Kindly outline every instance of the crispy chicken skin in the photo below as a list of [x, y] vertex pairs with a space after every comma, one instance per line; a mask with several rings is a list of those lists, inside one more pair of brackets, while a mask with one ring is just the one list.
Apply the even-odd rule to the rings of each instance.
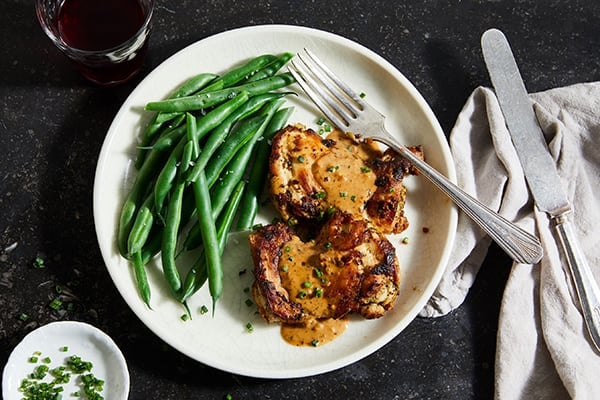
[[290, 300], [288, 292], [282, 285], [279, 268], [279, 261], [286, 243], [292, 238], [293, 232], [286, 224], [278, 223], [277, 224], [267, 225], [249, 235], [249, 240], [253, 258], [255, 279], [252, 290], [260, 315], [268, 322], [278, 322], [282, 321], [299, 322], [303, 316], [301, 305]]
[[322, 189], [312, 171], [312, 165], [327, 152], [329, 143], [311, 129], [305, 130], [292, 126], [288, 126], [275, 135], [272, 142], [269, 167], [271, 191], [275, 206], [285, 221], [293, 218], [303, 221], [309, 221], [319, 217], [325, 210], [325, 205], [318, 195]]
[[[380, 230], [385, 233], [399, 233], [405, 231], [408, 227], [408, 221], [404, 213], [404, 208], [406, 196], [406, 189], [403, 183], [404, 177], [408, 175], [415, 175], [418, 173], [411, 163], [393, 151], [388, 149], [382, 156], [370, 161], [369, 165], [374, 171], [377, 177], [375, 184], [377, 188], [366, 204], [366, 212], [369, 217]], [[423, 159], [423, 152], [421, 146], [413, 146], [408, 149]]]
[[[249, 236], [255, 267], [255, 282], [252, 290], [261, 316], [268, 322], [302, 323], [310, 319], [341, 318], [350, 313], [356, 312], [368, 319], [378, 318], [391, 308], [398, 294], [400, 281], [400, 269], [393, 245], [381, 234], [367, 224], [365, 220], [353, 218], [352, 214], [337, 212], [325, 224], [315, 239], [307, 242], [300, 241], [286, 224], [280, 222], [262, 227]], [[287, 251], [295, 257], [302, 253], [302, 261], [292, 269], [281, 269], [285, 262], [281, 262]], [[304, 282], [310, 282], [310, 290], [305, 288]], [[295, 274], [297, 278], [285, 276]], [[313, 271], [319, 271], [317, 277]]]

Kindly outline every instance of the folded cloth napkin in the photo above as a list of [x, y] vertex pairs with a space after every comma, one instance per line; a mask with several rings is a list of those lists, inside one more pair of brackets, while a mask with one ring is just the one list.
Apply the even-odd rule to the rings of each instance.
[[[563, 254], [557, 244], [553, 226], [546, 214], [535, 208], [497, 100], [492, 90], [480, 87], [473, 92], [460, 114], [450, 136], [450, 145], [456, 165], [458, 184], [507, 218], [540, 237], [544, 251], [544, 258], [537, 265], [513, 264], [503, 295], [498, 328], [495, 371], [496, 377], [495, 397], [502, 400], [523, 399], [600, 399], [600, 355], [591, 344]], [[555, 184], [565, 190], [574, 208], [574, 231], [595, 277], [600, 283], [600, 81], [555, 89], [530, 95], [537, 116], [562, 180]], [[490, 244], [490, 238], [461, 213], [459, 219], [456, 243], [444, 275], [435, 293], [421, 313], [425, 317], [442, 316], [461, 305], [475, 278]]]

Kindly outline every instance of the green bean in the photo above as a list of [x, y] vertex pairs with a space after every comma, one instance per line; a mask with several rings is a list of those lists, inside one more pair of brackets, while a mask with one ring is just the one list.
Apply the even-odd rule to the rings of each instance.
[[248, 77], [247, 82], [251, 82], [267, 78], [276, 74], [294, 55], [294, 54], [287, 52], [282, 54], [276, 59], [272, 62], [268, 64], [254, 74]]
[[192, 162], [193, 157], [194, 153], [194, 143], [191, 141], [189, 141], [185, 144], [181, 159], [179, 167], [178, 174], [182, 175], [187, 172]]
[[270, 92], [261, 95], [255, 96], [249, 99], [247, 103], [240, 107], [211, 132], [204, 144], [202, 151], [191, 170], [186, 179], [189, 183], [197, 178], [198, 173], [205, 168], [207, 164], [217, 149], [223, 144], [235, 123], [244, 118], [258, 111], [264, 104], [287, 95], [288, 93], [274, 93]]
[[[175, 128], [179, 126], [184, 122], [185, 118], [184, 113], [179, 112], [175, 113], [157, 113], [156, 120], [160, 121], [161, 125], [165, 130], [169, 130]], [[162, 135], [164, 132], [159, 133]]]
[[237, 95], [228, 100], [227, 102], [220, 105], [197, 120], [196, 131], [191, 134], [192, 138], [188, 134], [188, 141], [193, 139], [197, 141], [203, 137], [210, 131], [215, 128], [220, 124], [232, 113], [246, 102], [247, 102], [250, 97], [249, 91], [240, 91]]
[[[217, 237], [219, 248], [219, 253], [223, 254], [227, 238], [236, 215], [246, 184], [244, 180], [238, 182], [229, 202], [219, 217], [216, 223], [217, 231]], [[201, 249], [199, 257], [186, 276], [183, 287], [180, 301], [184, 302], [203, 285], [207, 278], [206, 269], [206, 261], [204, 253], [204, 249]]]
[[183, 84], [170, 95], [171, 98], [175, 98], [187, 96], [192, 94], [205, 88], [205, 87], [216, 79], [218, 79], [218, 75], [213, 73], [201, 73], [184, 82]]
[[[155, 137], [163, 130], [179, 125], [182, 121], [180, 120], [173, 123], [166, 127], [164, 123], [174, 119], [181, 115], [181, 113], [159, 113], [161, 112], [155, 114], [153, 118], [147, 126], [143, 134], [140, 148], [144, 149], [148, 147], [153, 139]], [[218, 75], [210, 73], [203, 73], [190, 78], [185, 82], [168, 97], [171, 98], [175, 98], [188, 96], [193, 94], [215, 79]], [[135, 164], [138, 169], [140, 169], [146, 155], [146, 150], [140, 150]]]
[[149, 285], [145, 268], [145, 263], [143, 263], [142, 256], [140, 250], [133, 255], [134, 267], [134, 271], [136, 279], [138, 290], [141, 297], [145, 304], [150, 308], [151, 291]]
[[186, 125], [181, 125], [167, 131], [157, 139], [157, 141], [148, 148], [162, 151], [166, 151], [172, 149], [179, 141], [185, 134], [187, 129]]
[[193, 156], [194, 161], [198, 157], [200, 150], [199, 140], [195, 134], [197, 130], [197, 118], [190, 113], [186, 113], [186, 123], [187, 133], [186, 137], [190, 146], [190, 162]]
[[196, 260], [186, 275], [181, 291], [178, 298], [180, 302], [184, 303], [201, 287], [202, 287], [208, 278], [206, 264], [206, 257], [203, 249], [201, 249]]
[[[147, 152], [153, 149], [160, 150], [168, 150], [173, 146], [173, 142], [177, 142], [181, 131], [180, 120], [178, 119], [164, 129], [164, 131], [154, 139], [150, 138], [151, 139], [144, 139], [143, 143], [138, 146], [138, 152], [135, 163], [135, 168], [140, 170], [145, 160]], [[150, 143], [153, 139], [154, 143]]]
[[240, 66], [229, 70], [221, 77], [217, 79], [215, 83], [211, 84], [206, 90], [209, 91], [222, 89], [216, 86], [219, 82], [222, 84], [222, 88], [226, 88], [231, 86], [254, 74], [265, 66], [275, 61], [277, 57], [270, 54], [263, 54], [252, 59]]
[[[295, 82], [290, 73], [277, 74], [293, 55], [289, 52], [278, 55], [266, 54], [250, 59], [220, 76], [213, 74], [200, 74], [184, 82], [164, 100], [147, 102], [145, 109], [156, 112], [144, 130], [136, 161], [137, 175], [121, 209], [117, 238], [119, 252], [133, 264], [138, 289], [145, 304], [150, 308], [150, 294], [146, 266], [159, 252], [165, 278], [175, 297], [183, 303], [207, 281], [213, 302], [213, 314], [223, 289], [223, 268], [221, 259], [228, 234], [237, 217], [248, 186], [244, 175], [250, 173], [249, 165], [260, 138], [272, 124], [271, 120], [283, 113], [276, 113], [286, 94], [278, 90]], [[185, 249], [186, 242], [181, 243], [181, 237], [187, 229], [187, 222], [195, 216], [197, 222], [189, 231], [199, 230], [200, 254], [182, 281], [176, 261], [178, 248]]]
[[221, 256], [219, 250], [215, 224], [211, 214], [212, 210], [210, 196], [206, 180], [204, 174], [200, 173], [199, 177], [192, 185], [194, 192], [196, 203], [198, 221], [201, 227], [202, 238], [204, 245], [204, 249], [206, 260], [209, 290], [213, 303], [212, 309], [214, 314], [216, 303], [222, 294], [223, 284], [223, 270]]
[[191, 96], [147, 103], [146, 110], [161, 111], [178, 111], [182, 112], [202, 109], [219, 104], [236, 95], [243, 91], [247, 91], [250, 96], [261, 94], [287, 86], [295, 82], [293, 76], [288, 73], [283, 73], [268, 78], [216, 91], [201, 93]]
[[237, 230], [244, 230], [252, 227], [258, 210], [260, 197], [263, 191], [268, 168], [268, 160], [271, 147], [270, 142], [276, 132], [284, 127], [293, 111], [293, 107], [288, 107], [277, 111], [271, 120], [265, 131], [263, 139], [256, 147], [248, 178], [248, 185], [242, 199], [236, 227]]
[[223, 143], [218, 148], [211, 158], [209, 163], [203, 162], [205, 168], [196, 168], [196, 164], [192, 169], [190, 174], [186, 180], [190, 182], [195, 181], [201, 172], [205, 174], [209, 187], [213, 185], [221, 172], [239, 149], [252, 138], [253, 134], [264, 121], [266, 117], [262, 116], [257, 116], [250, 119], [242, 121], [231, 133]]
[[183, 153], [184, 148], [187, 142], [186, 138], [182, 138], [169, 156], [164, 166], [162, 167], [154, 185], [154, 201], [155, 213], [160, 216], [162, 215], [162, 209], [166, 198], [173, 186], [173, 183], [177, 175], [177, 168]]
[[217, 235], [219, 247], [219, 251], [223, 254], [227, 240], [227, 238], [237, 214], [241, 200], [246, 188], [247, 184], [244, 180], [240, 180], [236, 185], [231, 195], [228, 203], [217, 219], [216, 225], [217, 227]]
[[128, 238], [131, 230], [138, 207], [152, 180], [156, 171], [165, 158], [165, 154], [159, 151], [152, 150], [136, 176], [133, 184], [122, 206], [119, 221], [119, 225], [117, 239], [119, 251], [123, 257], [128, 258], [127, 245]]
[[240, 94], [206, 114], [197, 121], [196, 120], [195, 131], [188, 133], [187, 137], [182, 138], [169, 157], [169, 158], [159, 174], [154, 188], [155, 198], [155, 209], [157, 213], [161, 213], [164, 201], [172, 186], [175, 178], [177, 174], [177, 170], [186, 141], [190, 139], [197, 141], [212, 129], [219, 125], [228, 116], [249, 99], [247, 92], [241, 92]]
[[152, 208], [153, 200], [153, 196], [150, 194], [144, 201], [138, 211], [130, 232], [128, 239], [127, 251], [128, 255], [132, 255], [140, 251], [143, 247], [153, 226], [153, 221], [154, 221]]
[[281, 100], [270, 103], [264, 111], [266, 118], [256, 131], [254, 135], [249, 142], [244, 145], [241, 150], [237, 152], [235, 156], [222, 173], [218, 183], [214, 185], [211, 190], [211, 196], [214, 210], [220, 210], [226, 204], [236, 182], [242, 179], [245, 173], [246, 168], [250, 160], [257, 142], [261, 137], [268, 124], [283, 101]]
[[186, 185], [182, 182], [175, 185], [170, 199], [168, 203], [164, 229], [162, 237], [161, 252], [161, 258], [164, 274], [169, 285], [173, 292], [177, 293], [181, 287], [181, 282], [178, 270], [175, 261], [175, 255], [177, 243], [177, 238], [181, 221], [181, 215], [184, 189]]
[[[170, 94], [168, 98], [173, 99], [192, 95], [204, 88], [218, 77], [218, 75], [211, 73], [201, 73], [185, 81], [180, 87]], [[159, 125], [180, 115], [180, 113], [157, 113], [153, 121], [148, 126], [151, 130], [151, 132], [146, 131], [145, 136], [147, 136], [149, 132], [151, 136], [156, 133], [154, 126]]]
[[[279, 100], [268, 104], [262, 114], [244, 122], [244, 126], [240, 129], [248, 130], [250, 140], [238, 151], [232, 157], [228, 157], [229, 163], [222, 167], [216, 168], [213, 166], [217, 164], [216, 157], [208, 165], [204, 172], [211, 192], [212, 216], [216, 219], [221, 212], [223, 208], [227, 203], [236, 182], [242, 179], [256, 143], [266, 128], [268, 123], [282, 102]], [[197, 247], [202, 243], [198, 224], [194, 224], [188, 233], [183, 243], [182, 250], [186, 251]]]
[[141, 251], [142, 261], [144, 265], [148, 264], [161, 250], [163, 230], [161, 229], [153, 235], [150, 235], [143, 248]]

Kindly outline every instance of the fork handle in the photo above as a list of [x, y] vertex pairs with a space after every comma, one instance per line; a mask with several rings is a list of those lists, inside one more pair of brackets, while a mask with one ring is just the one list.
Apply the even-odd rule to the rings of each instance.
[[529, 233], [490, 209], [460, 188], [404, 146], [394, 140], [391, 134], [389, 138], [377, 136], [371, 138], [381, 142], [395, 150], [413, 164], [421, 174], [427, 178], [450, 198], [475, 222], [516, 262], [530, 264], [535, 264], [542, 258], [543, 250], [538, 238]]

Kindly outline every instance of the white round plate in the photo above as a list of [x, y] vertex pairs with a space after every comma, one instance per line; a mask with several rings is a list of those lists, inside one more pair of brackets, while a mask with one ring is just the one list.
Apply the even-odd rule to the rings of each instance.
[[[91, 362], [93, 366], [91, 371], [95, 377], [104, 380], [104, 387], [101, 393], [104, 398], [109, 399], [124, 400], [128, 398], [130, 381], [126, 362], [121, 352], [112, 339], [100, 330], [86, 323], [71, 321], [60, 321], [47, 324], [29, 333], [13, 350], [4, 369], [2, 383], [4, 400], [16, 400], [24, 398], [19, 388], [23, 379], [28, 377], [37, 365], [44, 365], [41, 361], [33, 363], [28, 360], [37, 352], [41, 353], [39, 360], [48, 356], [51, 362], [47, 364], [51, 369], [60, 366], [66, 366], [66, 359], [73, 355], [79, 356], [82, 360]], [[82, 390], [81, 383], [72, 375], [69, 383], [60, 386], [64, 387], [63, 398], [68, 398], [73, 392]], [[45, 382], [50, 381], [48, 376]], [[66, 346], [66, 351], [62, 350]]]
[[[260, 54], [269, 53], [296, 52], [309, 48], [358, 92], [364, 92], [368, 101], [387, 116], [386, 127], [404, 143], [410, 145], [423, 144], [428, 162], [454, 181], [455, 173], [447, 142], [436, 118], [422, 97], [406, 78], [386, 60], [357, 43], [327, 32], [296, 26], [268, 25], [237, 29], [212, 36], [186, 47], [165, 61], [143, 80], [122, 106], [109, 130], [99, 157], [94, 188], [94, 217], [100, 248], [109, 272], [122, 296], [134, 312], [153, 332], [170, 345], [190, 357], [215, 368], [247, 376], [273, 378], [302, 377], [330, 371], [352, 363], [376, 351], [396, 336], [417, 316], [441, 278], [455, 234], [457, 213], [451, 202], [422, 177], [408, 177], [405, 181], [409, 192], [406, 212], [411, 225], [400, 237], [393, 237], [402, 270], [401, 292], [393, 310], [382, 318], [371, 321], [352, 319], [346, 332], [334, 341], [318, 348], [296, 347], [288, 344], [280, 337], [279, 326], [263, 323], [256, 314], [256, 308], [244, 304], [252, 296], [243, 290], [252, 284], [252, 262], [244, 235], [233, 235], [225, 252], [224, 263], [226, 267], [223, 297], [219, 300], [214, 317], [209, 313], [202, 315], [197, 311], [204, 305], [210, 309], [211, 301], [206, 287], [195, 295], [189, 303], [193, 318], [184, 322], [181, 317], [185, 310], [172, 298], [157, 261], [148, 267], [152, 296], [150, 311], [139, 298], [131, 266], [119, 255], [116, 245], [116, 232], [121, 205], [135, 171], [132, 166], [140, 133], [151, 114], [142, 110], [147, 102], [166, 98], [170, 92], [188, 78], [201, 72], [222, 72]], [[293, 85], [299, 97], [289, 96], [287, 102], [296, 108], [289, 123], [302, 123], [317, 130], [316, 122], [321, 115], [298, 87]], [[270, 222], [271, 215], [267, 208], [259, 214], [257, 222]], [[251, 323], [254, 331], [246, 332], [246, 323]], [[410, 244], [399, 244], [406, 235]]]

